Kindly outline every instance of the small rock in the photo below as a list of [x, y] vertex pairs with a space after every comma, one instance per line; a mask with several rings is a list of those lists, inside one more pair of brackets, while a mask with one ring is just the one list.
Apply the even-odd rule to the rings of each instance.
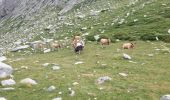
[[11, 66], [4, 63], [0, 62], [0, 78], [5, 78], [11, 75], [13, 71], [13, 68]]
[[85, 62], [79, 61], [75, 63], [75, 65], [79, 64], [83, 64]]
[[70, 88], [68, 88], [69, 92], [70, 97], [71, 96], [74, 96], [75, 95], [75, 91]]
[[60, 97], [58, 97], [53, 99], [51, 100], [62, 100], [62, 98]]
[[37, 85], [37, 82], [36, 81], [31, 79], [32, 78], [26, 78], [22, 80], [21, 79], [20, 83], [24, 84]]
[[45, 48], [44, 53], [48, 53], [51, 52], [51, 49], [46, 49]]
[[151, 54], [148, 54], [149, 57], [153, 57], [155, 55]]
[[136, 63], [138, 62], [130, 61], [128, 62], [132, 63]]
[[73, 85], [78, 85], [79, 83], [78, 82], [74, 82]]
[[168, 31], [169, 35], [170, 33], [170, 28]]
[[2, 97], [0, 97], [0, 100], [8, 100], [6, 98]]
[[7, 79], [9, 80], [5, 80], [1, 81], [1, 85], [4, 86], [11, 86], [16, 84], [16, 82], [12, 79]]
[[163, 95], [160, 99], [161, 100], [170, 100], [170, 95], [168, 93], [167, 95]]
[[0, 91], [8, 91], [15, 90], [15, 88], [9, 87], [7, 88], [0, 88]]
[[129, 76], [125, 73], [119, 73], [119, 75], [124, 76], [124, 77]]
[[54, 66], [53, 65], [52, 70], [59, 70], [60, 68], [60, 66]]
[[124, 53], [123, 56], [124, 59], [131, 60], [132, 59], [129, 55]]
[[57, 88], [55, 86], [51, 86], [46, 90], [49, 92], [51, 92], [55, 90]]
[[105, 82], [106, 81], [110, 81], [112, 79], [108, 76], [103, 76], [105, 77], [99, 77], [97, 81], [98, 84], [101, 84]]
[[59, 92], [57, 93], [61, 95], [62, 93], [63, 92]]
[[45, 63], [41, 66], [47, 67], [49, 64], [50, 63]]
[[0, 62], [7, 60], [8, 59], [4, 56], [1, 56], [0, 58]]

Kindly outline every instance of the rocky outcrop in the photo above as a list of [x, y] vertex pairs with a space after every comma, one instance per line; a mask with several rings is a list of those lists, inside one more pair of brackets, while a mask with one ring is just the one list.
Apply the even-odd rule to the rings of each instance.
[[54, 6], [56, 6], [62, 9], [60, 13], [61, 14], [62, 14], [68, 11], [74, 7], [74, 5], [83, 1], [85, 0], [0, 0], [0, 18], [2, 18], [6, 16], [11, 16], [16, 17], [22, 15], [28, 15], [28, 14], [36, 12], [41, 9], [45, 7], [53, 5]]

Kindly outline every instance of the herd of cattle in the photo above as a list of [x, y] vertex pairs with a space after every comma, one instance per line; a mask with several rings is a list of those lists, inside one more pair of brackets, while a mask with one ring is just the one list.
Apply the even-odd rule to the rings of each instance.
[[[85, 44], [84, 39], [81, 38], [81, 36], [74, 36], [72, 40], [70, 41], [65, 42], [67, 41], [53, 41], [53, 39], [46, 40], [45, 42], [39, 41], [32, 42], [30, 45], [36, 53], [37, 49], [38, 50], [44, 51], [45, 48], [50, 48], [51, 51], [58, 50], [59, 48], [63, 48], [65, 45], [70, 44], [71, 44], [72, 48], [74, 48], [74, 52], [80, 54], [81, 52], [84, 48]], [[103, 48], [104, 45], [109, 45], [111, 42], [112, 41], [108, 38], [101, 38], [100, 40], [100, 44]], [[134, 47], [134, 44], [132, 43], [124, 43], [122, 46], [123, 49], [130, 49]]]

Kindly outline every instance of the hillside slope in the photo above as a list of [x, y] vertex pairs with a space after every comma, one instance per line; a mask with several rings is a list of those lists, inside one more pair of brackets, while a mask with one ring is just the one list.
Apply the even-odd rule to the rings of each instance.
[[[168, 6], [170, 1], [166, 0], [108, 0], [104, 1], [102, 0], [86, 0], [74, 6], [69, 12], [64, 9], [62, 10], [55, 6], [48, 6], [42, 9], [37, 12], [25, 17], [10, 18], [1, 20], [0, 25], [1, 35], [0, 35], [2, 46], [11, 44], [10, 47], [11, 47], [13, 42], [19, 39], [23, 39], [27, 41], [31, 39], [39, 39], [40, 35], [47, 38], [55, 38], [53, 39], [61, 38], [59, 39], [69, 36], [73, 34], [82, 33], [80, 34], [89, 33], [90, 35], [97, 34], [102, 34], [107, 35], [112, 37], [113, 34], [118, 34], [117, 37], [122, 36], [123, 38], [125, 34], [129, 36], [125, 38], [133, 37], [138, 40], [143, 34], [168, 34], [169, 25], [170, 19], [170, 12], [169, 14], [170, 9]], [[62, 13], [66, 11], [67, 13], [64, 14]]]

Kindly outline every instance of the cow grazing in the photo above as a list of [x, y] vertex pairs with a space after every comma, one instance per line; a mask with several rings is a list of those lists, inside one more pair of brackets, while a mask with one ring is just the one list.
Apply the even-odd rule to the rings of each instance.
[[123, 49], [130, 49], [134, 48], [134, 44], [132, 43], [124, 43], [122, 46]]
[[36, 42], [31, 42], [30, 45], [35, 53], [36, 51], [40, 50], [38, 51], [43, 51], [46, 46], [47, 45], [43, 42], [41, 41], [34, 41]]
[[50, 45], [51, 50], [54, 51], [55, 49], [59, 50], [57, 49], [61, 48], [61, 44], [57, 41], [53, 41], [55, 42], [51, 42]]
[[105, 38], [101, 38], [100, 40], [100, 44], [101, 44], [103, 48], [103, 45], [109, 45], [111, 41], [110, 39]]

